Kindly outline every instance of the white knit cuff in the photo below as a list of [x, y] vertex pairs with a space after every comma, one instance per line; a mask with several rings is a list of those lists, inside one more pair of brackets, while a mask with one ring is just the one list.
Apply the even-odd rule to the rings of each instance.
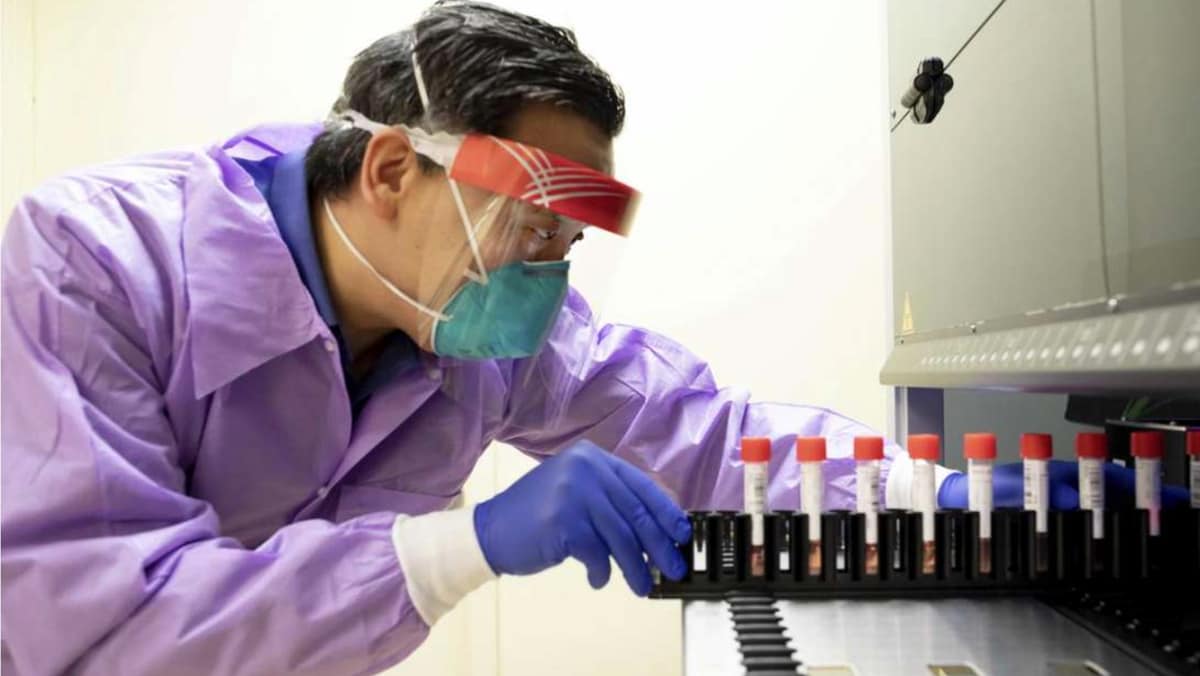
[[[885, 506], [889, 509], [912, 509], [911, 489], [913, 474], [913, 460], [906, 454], [898, 454], [892, 457], [885, 488]], [[954, 471], [940, 465], [935, 465], [935, 496], [939, 493], [943, 483]]]
[[485, 559], [474, 528], [474, 507], [449, 511], [435, 512], [417, 516], [398, 515], [392, 528], [392, 540], [406, 580], [408, 593], [416, 609], [428, 626], [432, 626], [467, 594], [496, 576]]

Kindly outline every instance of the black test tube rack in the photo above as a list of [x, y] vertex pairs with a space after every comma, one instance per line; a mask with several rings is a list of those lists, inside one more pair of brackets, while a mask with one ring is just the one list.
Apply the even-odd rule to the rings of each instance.
[[1153, 581], [1156, 586], [1177, 580], [1191, 587], [1200, 574], [1200, 510], [1162, 510], [1160, 536], [1150, 536], [1148, 513], [1142, 510], [1106, 511], [1104, 539], [1092, 538], [1092, 514], [1081, 510], [1051, 512], [1043, 550], [1039, 552], [1034, 513], [1016, 509], [997, 509], [992, 513], [991, 566], [980, 566], [979, 513], [946, 509], [935, 514], [936, 571], [924, 574], [922, 564], [924, 536], [919, 512], [885, 511], [878, 514], [878, 574], [866, 574], [865, 514], [839, 510], [822, 514], [821, 571], [809, 571], [808, 516], [793, 512], [772, 512], [763, 515], [766, 568], [762, 577], [749, 574], [750, 514], [730, 512], [692, 512], [693, 540], [679, 547], [689, 572], [681, 581], [671, 581], [656, 571], [652, 598], [719, 598], [733, 591], [762, 591], [780, 598], [979, 596], [1075, 589], [1111, 590], [1132, 588]]

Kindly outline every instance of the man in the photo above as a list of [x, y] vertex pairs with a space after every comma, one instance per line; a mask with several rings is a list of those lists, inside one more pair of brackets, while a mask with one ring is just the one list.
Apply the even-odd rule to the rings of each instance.
[[[742, 488], [737, 443], [744, 434], [774, 438], [772, 506], [795, 506], [798, 471], [789, 449], [797, 434], [830, 438], [828, 508], [850, 506], [854, 493], [850, 439], [869, 430], [832, 412], [810, 407], [750, 403], [745, 392], [717, 388], [704, 363], [664, 337], [626, 326], [596, 326], [582, 297], [566, 289], [566, 254], [590, 226], [624, 234], [635, 195], [611, 177], [612, 141], [624, 122], [623, 98], [604, 72], [580, 52], [571, 33], [530, 18], [472, 2], [437, 3], [413, 28], [381, 39], [356, 57], [327, 126], [262, 126], [206, 149], [158, 153], [53, 179], [21, 201], [7, 227], [3, 256], [3, 668], [11, 674], [87, 673], [372, 673], [405, 658], [459, 599], [496, 574], [531, 574], [575, 556], [585, 564], [593, 587], [609, 581], [611, 556], [636, 594], [649, 592], [649, 562], [675, 578], [684, 571], [675, 546], [691, 535], [681, 508], [737, 508]], [[478, 456], [491, 441], [510, 443], [544, 462], [506, 491], [473, 508], [451, 509]], [[911, 464], [899, 449], [890, 446], [881, 479], [886, 505], [906, 506]], [[957, 475], [942, 484], [941, 504], [962, 504], [966, 491]]]

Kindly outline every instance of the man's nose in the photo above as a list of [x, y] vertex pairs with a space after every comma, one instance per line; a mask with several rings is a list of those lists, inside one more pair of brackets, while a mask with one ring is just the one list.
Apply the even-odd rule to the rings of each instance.
[[565, 240], [561, 237], [558, 237], [546, 243], [536, 255], [533, 260], [538, 262], [562, 261], [570, 250], [571, 242]]

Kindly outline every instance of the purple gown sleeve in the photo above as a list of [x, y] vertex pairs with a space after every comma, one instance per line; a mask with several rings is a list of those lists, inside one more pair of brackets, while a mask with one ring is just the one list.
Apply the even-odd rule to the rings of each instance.
[[186, 494], [186, 476], [158, 384], [164, 376], [154, 368], [139, 320], [110, 265], [73, 241], [54, 215], [25, 200], [7, 226], [3, 255], [2, 364], [3, 373], [2, 436], [2, 666], [5, 674], [266, 674], [368, 674], [401, 660], [423, 640], [428, 631], [409, 598], [390, 535], [393, 515], [373, 514], [338, 524], [314, 520], [290, 524], [253, 549], [224, 536], [212, 506]]
[[[499, 438], [536, 457], [550, 455], [576, 439], [585, 438], [612, 451], [651, 474], [686, 509], [742, 509], [742, 468], [737, 445], [743, 436], [766, 436], [773, 440], [768, 499], [770, 509], [798, 509], [800, 476], [794, 453], [795, 436], [825, 436], [828, 440], [825, 509], [853, 509], [855, 501], [853, 436], [879, 434], [863, 424], [821, 407], [752, 401], [744, 388], [718, 387], [707, 364], [680, 345], [648, 330], [618, 325], [595, 325], [584, 299], [572, 291], [545, 349], [537, 356], [515, 366], [509, 412]], [[888, 443], [881, 473], [881, 499], [893, 456], [903, 451]]]

